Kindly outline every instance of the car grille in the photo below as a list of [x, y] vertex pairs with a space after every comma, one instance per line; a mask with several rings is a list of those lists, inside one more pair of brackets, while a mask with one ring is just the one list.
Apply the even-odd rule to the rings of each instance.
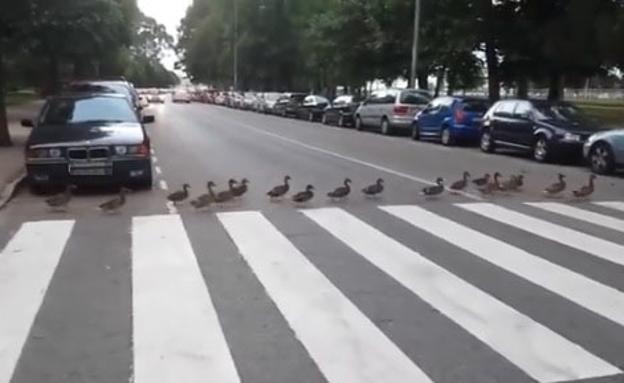
[[69, 159], [74, 160], [98, 160], [105, 159], [109, 158], [109, 149], [105, 147], [97, 147], [95, 148], [72, 148], [68, 149], [67, 154]]
[[68, 152], [68, 157], [69, 159], [82, 160], [86, 160], [87, 158], [87, 150], [83, 148], [69, 148], [67, 154]]
[[108, 148], [93, 148], [89, 149], [89, 158], [92, 159], [105, 159], [109, 157], [109, 152]]

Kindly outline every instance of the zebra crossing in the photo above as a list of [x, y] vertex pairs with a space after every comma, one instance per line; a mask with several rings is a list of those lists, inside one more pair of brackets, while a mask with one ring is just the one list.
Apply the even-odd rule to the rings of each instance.
[[[624, 283], [617, 282], [624, 273], [624, 209], [624, 203], [613, 201], [571, 205], [554, 201], [503, 206], [490, 203], [459, 203], [442, 210], [414, 205], [390, 205], [364, 210], [330, 207], [292, 211], [233, 211], [204, 216], [164, 215], [110, 218], [110, 225], [127, 227], [128, 236], [101, 239], [101, 244], [118, 243], [103, 251], [102, 257], [129, 257], [127, 286], [115, 278], [102, 279], [115, 293], [132, 296], [129, 309], [120, 303], [115, 312], [102, 313], [94, 296], [91, 310], [98, 315], [128, 318], [128, 328], [117, 335], [128, 340], [126, 380], [139, 383], [180, 382], [324, 382], [335, 383], [386, 382], [563, 382], [606, 377], [604, 382], [624, 380]], [[53, 290], [56, 279], [66, 275], [68, 254], [88, 254], [104, 247], [84, 248], [73, 237], [99, 223], [77, 219], [24, 222], [8, 240], [0, 254], [0, 383], [24, 383], [45, 377], [51, 381], [113, 381], [68, 371], [75, 367], [56, 364], [54, 372], [27, 358], [40, 358], [37, 332], [62, 294]], [[92, 328], [99, 323], [83, 323], [80, 317], [66, 318], [71, 324], [48, 343], [74, 347], [55, 338]], [[87, 342], [66, 355], [85, 354], [93, 346]], [[82, 373], [89, 374], [89, 364], [81, 359]], [[534, 243], [548, 243], [541, 251]], [[111, 350], [97, 353], [106, 359]]]

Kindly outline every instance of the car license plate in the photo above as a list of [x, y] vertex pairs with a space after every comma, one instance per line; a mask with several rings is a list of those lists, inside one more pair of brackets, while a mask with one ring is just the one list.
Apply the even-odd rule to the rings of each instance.
[[111, 173], [111, 169], [109, 168], [70, 168], [70, 175], [79, 176], [103, 176], [110, 175]]

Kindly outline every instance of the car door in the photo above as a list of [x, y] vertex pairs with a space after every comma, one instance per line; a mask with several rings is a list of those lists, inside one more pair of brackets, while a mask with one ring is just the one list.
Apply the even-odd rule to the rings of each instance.
[[362, 121], [365, 125], [371, 125], [373, 122], [375, 110], [376, 105], [380, 98], [380, 94], [378, 92], [374, 92], [371, 96], [363, 105], [360, 109], [360, 117]]
[[431, 134], [434, 129], [434, 122], [442, 104], [443, 98], [437, 98], [432, 100], [428, 106], [421, 112], [418, 118], [418, 125], [421, 133], [426, 135]]
[[532, 118], [532, 111], [533, 107], [529, 101], [517, 101], [513, 116], [513, 120], [510, 125], [512, 126], [510, 133], [511, 141], [516, 144], [532, 148], [534, 139], [534, 124]]
[[505, 143], [513, 144], [513, 115], [515, 108], [515, 101], [501, 101], [494, 112], [492, 124], [495, 140]]

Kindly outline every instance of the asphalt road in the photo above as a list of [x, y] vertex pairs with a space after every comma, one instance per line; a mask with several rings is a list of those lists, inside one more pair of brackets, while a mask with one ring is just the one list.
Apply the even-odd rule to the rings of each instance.
[[[393, 137], [205, 105], [168, 104], [151, 107], [158, 122], [149, 127], [154, 153], [154, 190], [133, 192], [125, 209], [118, 215], [104, 216], [94, 208], [112, 195], [108, 192], [83, 192], [73, 198], [67, 213], [49, 213], [40, 198], [22, 190], [0, 216], [0, 300], [0, 383], [65, 382], [207, 382], [297, 383], [406, 382], [623, 382], [624, 373], [624, 178], [599, 176], [592, 200], [544, 199], [541, 190], [565, 172], [571, 190], [587, 182], [589, 171], [577, 165], [537, 164], [519, 155], [487, 155], [471, 147], [451, 148]], [[452, 183], [466, 170], [478, 177], [485, 173], [526, 174], [523, 192], [485, 197], [475, 190], [430, 200], [419, 195], [419, 190], [440, 176]], [[192, 196], [205, 193], [207, 180], [213, 180], [222, 191], [231, 177], [250, 179], [250, 192], [236, 203], [197, 212], [185, 203], [175, 207], [165, 204], [167, 194], [189, 182]], [[293, 192], [312, 184], [318, 191], [313, 201], [304, 206], [267, 200], [265, 193], [289, 174]], [[349, 177], [355, 190], [347, 201], [333, 202], [324, 195]], [[386, 191], [380, 199], [365, 199], [358, 190], [380, 177], [385, 180]]]

